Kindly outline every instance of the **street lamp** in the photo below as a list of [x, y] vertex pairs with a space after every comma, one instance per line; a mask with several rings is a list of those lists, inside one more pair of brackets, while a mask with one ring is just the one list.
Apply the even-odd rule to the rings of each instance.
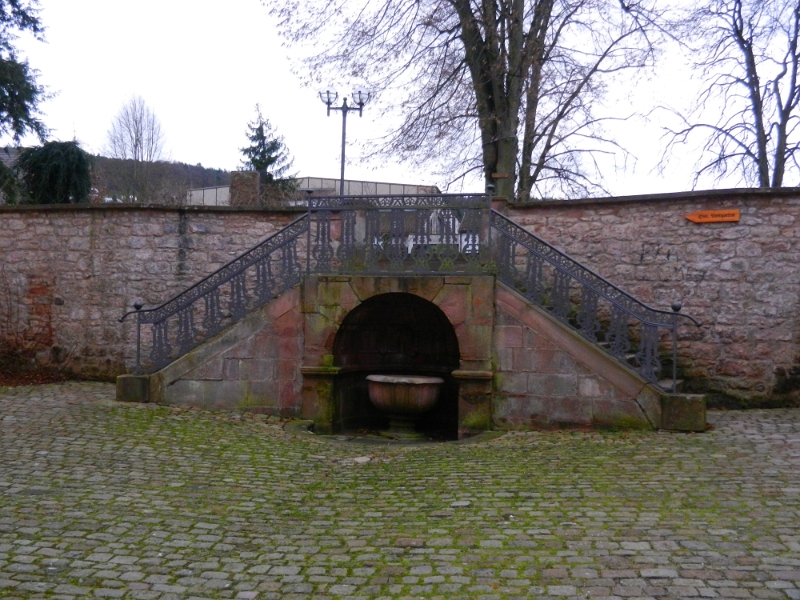
[[346, 121], [348, 112], [357, 111], [361, 118], [363, 108], [370, 99], [370, 94], [364, 87], [358, 87], [353, 90], [351, 98], [354, 103], [353, 106], [348, 105], [346, 96], [343, 99], [342, 105], [337, 107], [332, 105], [338, 99], [338, 93], [330, 87], [318, 93], [319, 97], [327, 107], [327, 115], [330, 116], [332, 110], [341, 111], [343, 119], [342, 124], [341, 174], [340, 191], [340, 196], [344, 195], [345, 150], [346, 136]]

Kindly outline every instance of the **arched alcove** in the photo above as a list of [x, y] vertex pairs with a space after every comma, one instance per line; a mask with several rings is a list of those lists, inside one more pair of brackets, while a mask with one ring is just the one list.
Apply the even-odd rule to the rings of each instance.
[[340, 368], [336, 383], [334, 429], [340, 431], [378, 430], [386, 427], [387, 420], [369, 401], [366, 379], [369, 374], [410, 374], [442, 377], [445, 381], [438, 404], [418, 420], [417, 428], [435, 437], [449, 439], [457, 438], [458, 402], [458, 385], [450, 373], [459, 368], [460, 358], [457, 338], [453, 326], [439, 307], [423, 298], [407, 293], [387, 293], [370, 298], [352, 310], [344, 319], [336, 335], [333, 349], [334, 365]]

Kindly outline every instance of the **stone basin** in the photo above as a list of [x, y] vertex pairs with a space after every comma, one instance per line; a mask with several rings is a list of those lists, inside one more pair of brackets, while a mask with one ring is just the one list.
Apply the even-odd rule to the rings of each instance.
[[368, 375], [367, 380], [370, 400], [375, 407], [388, 415], [390, 423], [389, 430], [380, 434], [385, 436], [409, 439], [420, 438], [424, 436], [416, 431], [414, 427], [417, 417], [433, 408], [438, 400], [441, 388], [444, 380], [438, 377], [415, 376], [379, 375]]

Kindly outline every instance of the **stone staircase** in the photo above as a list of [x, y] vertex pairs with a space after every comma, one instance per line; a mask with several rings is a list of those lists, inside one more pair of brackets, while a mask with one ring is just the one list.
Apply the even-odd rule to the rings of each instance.
[[389, 293], [408, 293], [425, 299], [444, 312], [455, 331], [461, 351], [461, 368], [451, 372], [458, 393], [459, 438], [487, 428], [505, 429], [570, 425], [647, 427], [695, 431], [705, 430], [704, 398], [678, 393], [678, 325], [692, 320], [674, 304], [672, 312], [650, 308], [487, 206], [489, 198], [477, 196], [315, 198], [307, 214], [178, 296], [155, 308], [138, 307], [132, 314], [137, 323], [137, 373], [118, 379], [119, 399], [262, 411], [294, 417], [313, 417], [324, 430], [336, 430], [336, 415], [345, 410], [336, 388], [342, 386], [334, 349], [337, 332], [347, 315], [365, 301]]

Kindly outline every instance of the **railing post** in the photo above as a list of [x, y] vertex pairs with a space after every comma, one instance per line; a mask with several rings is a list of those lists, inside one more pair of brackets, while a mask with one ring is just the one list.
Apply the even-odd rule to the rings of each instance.
[[493, 259], [492, 236], [491, 218], [492, 212], [492, 200], [494, 193], [496, 187], [492, 184], [486, 185], [486, 205], [482, 210], [480, 237], [480, 244], [482, 248], [485, 243], [486, 248], [485, 261], [489, 264]]
[[310, 275], [311, 270], [310, 269], [311, 241], [312, 208], [312, 203], [311, 194], [310, 192], [308, 197], [307, 214], [308, 221], [307, 228], [307, 236], [306, 259], [306, 274]]
[[141, 313], [139, 312], [143, 306], [143, 303], [137, 301], [133, 306], [137, 312], [136, 314], [137, 332], [136, 362], [135, 373], [138, 375], [142, 374], [141, 359]]
[[677, 393], [677, 340], [678, 318], [678, 314], [682, 307], [682, 302], [674, 301], [671, 307], [673, 311], [672, 344], [672, 392], [673, 394]]

